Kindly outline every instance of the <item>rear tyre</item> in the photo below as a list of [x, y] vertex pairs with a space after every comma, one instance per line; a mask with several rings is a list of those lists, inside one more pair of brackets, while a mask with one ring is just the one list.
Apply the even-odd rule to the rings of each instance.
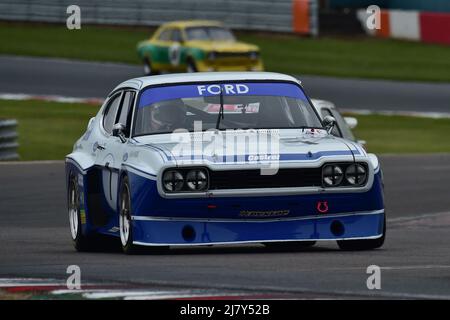
[[358, 240], [338, 240], [337, 243], [340, 249], [348, 251], [370, 250], [379, 248], [384, 244], [386, 232], [386, 217], [384, 214], [383, 227], [383, 232], [381, 237], [376, 239]]
[[277, 251], [290, 251], [288, 252], [296, 251], [300, 251], [300, 250], [314, 246], [316, 243], [316, 241], [291, 241], [287, 242], [272, 242], [264, 243], [265, 246], [269, 249]]
[[89, 238], [82, 234], [81, 212], [80, 207], [80, 198], [79, 194], [77, 178], [72, 174], [69, 179], [68, 188], [68, 205], [69, 223], [71, 236], [74, 246], [76, 250], [82, 252], [91, 251], [95, 249], [95, 244], [91, 242]]

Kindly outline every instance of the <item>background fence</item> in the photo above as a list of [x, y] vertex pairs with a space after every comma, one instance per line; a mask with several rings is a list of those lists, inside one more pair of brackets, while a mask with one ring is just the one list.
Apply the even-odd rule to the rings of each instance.
[[55, 22], [64, 23], [69, 15], [65, 12], [69, 5], [78, 5], [81, 9], [81, 23], [97, 24], [141, 25], [156, 26], [164, 22], [174, 20], [197, 19], [210, 19], [223, 21], [228, 27], [241, 29], [292, 32], [292, 0], [134, 0], [54, 0], [0, 0], [0, 20]]

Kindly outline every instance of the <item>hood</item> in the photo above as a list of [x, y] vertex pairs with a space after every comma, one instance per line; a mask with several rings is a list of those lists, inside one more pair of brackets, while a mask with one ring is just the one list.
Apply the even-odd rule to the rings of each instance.
[[234, 41], [200, 41], [196, 40], [194, 41], [190, 41], [186, 44], [189, 46], [199, 48], [205, 51], [228, 52], [242, 52], [259, 51], [258, 46], [242, 42]]
[[[180, 165], [208, 165], [212, 167], [227, 165], [260, 165], [266, 163], [277, 162], [281, 165], [298, 165], [298, 163], [315, 163], [319, 160], [327, 159], [331, 161], [353, 161], [355, 152], [359, 155], [359, 151], [343, 139], [327, 134], [325, 130], [280, 130], [276, 133], [270, 133], [260, 130], [254, 130], [252, 134], [240, 132], [228, 132], [222, 131], [218, 134], [210, 132], [165, 134], [136, 137], [135, 141], [142, 146], [159, 150], [165, 156], [167, 161], [173, 161]], [[263, 141], [271, 141], [260, 143], [258, 149], [257, 135]]]

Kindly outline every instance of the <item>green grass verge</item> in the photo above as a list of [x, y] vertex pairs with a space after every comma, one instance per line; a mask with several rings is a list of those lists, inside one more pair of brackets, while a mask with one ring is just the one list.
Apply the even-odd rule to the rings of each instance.
[[21, 160], [51, 160], [64, 159], [65, 155], [71, 152], [73, 145], [86, 129], [89, 119], [96, 114], [99, 108], [91, 105], [48, 102], [38, 101], [22, 101], [0, 100], [0, 118], [13, 118], [18, 120], [19, 142], [19, 154]]
[[[450, 46], [435, 45], [404, 41], [363, 37], [353, 38], [321, 38], [315, 39], [284, 35], [251, 33], [238, 33], [238, 39], [260, 45], [267, 70], [296, 74], [304, 74], [351, 77], [450, 82]], [[126, 28], [91, 26], [82, 26], [81, 30], [68, 31], [64, 25], [24, 24], [1, 22], [0, 27], [0, 38], [8, 40], [0, 41], [0, 54], [60, 57], [86, 60], [139, 63], [136, 52], [137, 42], [149, 37], [152, 31], [144, 28]]]
[[414, 117], [394, 116], [372, 115], [355, 115], [358, 120], [358, 125], [354, 132], [355, 136], [359, 139], [367, 141], [367, 146], [369, 151], [375, 153], [437, 153], [450, 152], [450, 140], [446, 138], [450, 136], [450, 119], [435, 119]]
[[[0, 118], [16, 118], [19, 123], [19, 141], [20, 145], [19, 152], [22, 160], [45, 160], [64, 159], [65, 155], [71, 152], [74, 143], [85, 131], [89, 119], [96, 114], [99, 108], [91, 105], [35, 101], [22, 101], [0, 100]], [[450, 119], [429, 119], [394, 116], [358, 115], [359, 124], [354, 134], [359, 138], [367, 141], [370, 152], [379, 153], [423, 153], [450, 152], [450, 142], [448, 138], [450, 131]]]

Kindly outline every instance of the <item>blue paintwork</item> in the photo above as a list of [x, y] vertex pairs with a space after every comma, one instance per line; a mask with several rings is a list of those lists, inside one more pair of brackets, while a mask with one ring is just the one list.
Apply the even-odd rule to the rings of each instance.
[[[360, 193], [338, 193], [284, 196], [194, 198], [188, 199], [167, 199], [160, 196], [157, 190], [156, 181], [128, 171], [124, 171], [128, 176], [131, 186], [132, 216], [166, 217], [189, 220], [189, 218], [242, 219], [238, 214], [243, 210], [261, 211], [276, 210], [290, 210], [287, 218], [302, 217], [311, 217], [310, 219], [264, 222], [217, 222], [179, 221], [133, 221], [134, 241], [152, 244], [189, 244], [181, 235], [182, 228], [189, 225], [196, 230], [196, 236], [192, 243], [228, 242], [239, 241], [333, 239], [359, 237], [372, 237], [380, 234], [384, 214], [352, 215], [351, 213], [384, 210], [382, 178], [380, 171], [375, 175], [372, 187], [369, 191]], [[103, 198], [102, 206], [108, 215], [108, 223], [100, 227], [93, 226], [89, 218], [90, 214], [86, 199], [87, 189], [87, 173], [71, 163], [66, 163], [66, 173], [72, 172], [83, 178], [79, 185], [83, 208], [87, 215], [86, 223], [82, 227], [83, 234], [97, 233], [118, 236], [118, 208], [111, 208]], [[329, 229], [333, 220], [338, 220], [344, 224], [345, 232], [342, 236], [334, 236]], [[318, 212], [316, 207], [318, 201], [328, 201], [329, 212], [317, 218]], [[347, 217], [333, 217], [333, 215], [350, 213]], [[207, 205], [215, 205], [216, 209], [208, 209]]]
[[[134, 241], [149, 244], [205, 244], [212, 243], [257, 241], [278, 240], [322, 240], [370, 237], [381, 235], [383, 227], [384, 213], [379, 214], [347, 216], [343, 217], [332, 217], [294, 221], [277, 221], [260, 223], [256, 222], [205, 222], [157, 221], [133, 221]], [[344, 226], [344, 231], [341, 236], [336, 236], [329, 230], [333, 221], [340, 221]], [[187, 226], [195, 229], [195, 237], [185, 240], [182, 235], [182, 229]]]
[[[162, 198], [157, 191], [156, 181], [144, 178], [130, 172], [128, 176], [132, 186], [132, 205], [133, 215], [167, 217], [218, 218], [239, 218], [240, 211], [245, 210], [290, 210], [289, 217], [302, 217], [318, 213], [316, 206], [318, 201], [328, 201], [329, 214], [380, 210], [384, 208], [380, 173], [375, 175], [372, 187], [369, 191], [360, 193], [337, 193], [302, 195], [280, 196], [236, 197], [229, 197], [172, 199]], [[208, 209], [207, 205], [215, 205], [217, 209]]]

